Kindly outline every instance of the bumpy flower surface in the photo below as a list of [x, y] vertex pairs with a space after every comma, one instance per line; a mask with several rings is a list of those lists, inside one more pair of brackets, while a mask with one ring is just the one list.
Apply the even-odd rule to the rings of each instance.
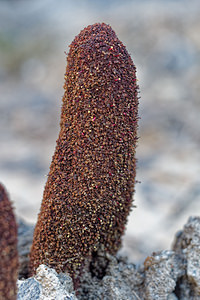
[[137, 141], [138, 102], [136, 76], [136, 69], [124, 45], [120, 41], [111, 27], [103, 23], [89, 26], [80, 32], [70, 46], [67, 62], [60, 127], [60, 131], [52, 161], [34, 234], [34, 238], [30, 258], [30, 269], [32, 274], [41, 263], [54, 267], [57, 271], [68, 271], [73, 277], [91, 257], [93, 253], [103, 246], [106, 251], [112, 254], [116, 253], [121, 244], [121, 239], [132, 204], [132, 195], [134, 191], [135, 177], [135, 149]]
[[18, 262], [17, 239], [17, 227], [16, 223], [11, 204], [5, 191], [4, 187], [0, 183], [0, 299], [12, 300], [16, 299], [17, 295], [17, 290], [16, 285], [18, 273]]

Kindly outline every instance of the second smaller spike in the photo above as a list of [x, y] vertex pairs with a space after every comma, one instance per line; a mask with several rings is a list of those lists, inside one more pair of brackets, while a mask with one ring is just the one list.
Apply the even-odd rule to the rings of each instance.
[[18, 262], [17, 239], [17, 226], [15, 218], [12, 207], [7, 194], [2, 184], [0, 184], [0, 300], [17, 300], [17, 288], [16, 284], [18, 275]]

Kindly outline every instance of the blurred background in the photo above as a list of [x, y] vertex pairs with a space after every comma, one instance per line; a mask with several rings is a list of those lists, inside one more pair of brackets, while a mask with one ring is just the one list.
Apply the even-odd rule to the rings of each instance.
[[190, 0], [131, 1], [103, 0], [37, 0], [33, 1], [11, 0], [0, 0], [0, 161], [0, 180], [7, 188], [16, 209], [16, 214], [31, 223], [36, 223], [45, 183], [59, 130], [59, 123], [66, 59], [64, 51], [68, 52], [68, 47], [76, 35], [87, 25], [99, 22], [110, 24], [126, 47], [136, 65], [140, 88], [140, 116], [139, 141], [137, 151], [138, 164], [136, 192], [134, 196], [136, 206], [130, 215], [122, 251], [134, 262], [141, 261], [153, 251], [170, 248], [175, 232], [182, 228], [190, 215], [200, 215], [200, 80], [200, 1]]

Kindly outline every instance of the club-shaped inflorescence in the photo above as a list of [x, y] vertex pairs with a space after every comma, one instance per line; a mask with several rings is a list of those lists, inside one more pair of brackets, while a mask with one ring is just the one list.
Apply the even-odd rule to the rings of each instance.
[[30, 273], [34, 274], [37, 267], [42, 263], [54, 268], [58, 271], [67, 271], [75, 278], [82, 268], [90, 262], [92, 257], [100, 248], [114, 255], [120, 247], [121, 240], [132, 204], [132, 197], [134, 192], [136, 163], [135, 152], [137, 141], [138, 113], [138, 88], [136, 80], [136, 69], [125, 47], [110, 26], [103, 23], [89, 26], [83, 30], [75, 38], [71, 45], [67, 59], [67, 64], [64, 87], [65, 91], [63, 98], [59, 136], [57, 142], [44, 192], [43, 199], [34, 234], [34, 238], [30, 256]]

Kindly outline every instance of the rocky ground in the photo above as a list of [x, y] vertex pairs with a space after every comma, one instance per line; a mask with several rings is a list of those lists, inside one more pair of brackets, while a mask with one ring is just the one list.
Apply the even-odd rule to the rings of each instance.
[[200, 154], [199, 150], [200, 140], [200, 103], [199, 99], [200, 89], [200, 41], [199, 37], [200, 27], [200, 2], [195, 0], [171, 1], [83, 1], [61, 0], [11, 1], [0, 0], [0, 41], [1, 57], [0, 80], [0, 180], [7, 187], [16, 208], [16, 214], [34, 224], [39, 210], [43, 189], [59, 129], [59, 116], [63, 91], [62, 87], [66, 63], [64, 51], [68, 51], [68, 46], [76, 35], [87, 25], [102, 21], [111, 25], [126, 46], [137, 67], [140, 90], [140, 137], [137, 150], [138, 164], [137, 180], [142, 183], [136, 185], [135, 202], [136, 207], [130, 215], [123, 249], [134, 262], [142, 262], [151, 252], [169, 248], [173, 235], [187, 220], [189, 215], [199, 215], [200, 185], [199, 179], [200, 167]]
[[[90, 266], [90, 270], [82, 274], [79, 287], [75, 294], [73, 286], [72, 280], [68, 274], [57, 274], [55, 270], [51, 269], [44, 265], [40, 265], [35, 276], [27, 279], [23, 279], [27, 269], [27, 257], [31, 242], [30, 236], [30, 232], [33, 228], [21, 222], [19, 224], [19, 243], [20, 265], [20, 280], [18, 280], [18, 296], [17, 300], [78, 300], [95, 300], [99, 299], [110, 300], [189, 300], [196, 300], [200, 299], [200, 259], [200, 217], [190, 217], [183, 229], [176, 234], [172, 250], [168, 250], [158, 251], [151, 254], [146, 258], [144, 264], [137, 265], [128, 262], [126, 258], [118, 255], [115, 257], [100, 253], [94, 264]], [[98, 275], [100, 268], [102, 273], [102, 266], [108, 266], [104, 270], [104, 276], [100, 279]]]

